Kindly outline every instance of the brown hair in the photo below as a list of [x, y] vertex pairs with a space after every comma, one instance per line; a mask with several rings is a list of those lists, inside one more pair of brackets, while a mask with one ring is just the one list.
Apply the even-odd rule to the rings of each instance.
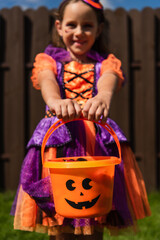
[[[108, 23], [105, 19], [103, 10], [100, 10], [95, 8], [90, 5], [89, 6], [95, 11], [97, 18], [98, 24], [99, 24], [103, 23], [104, 25], [103, 29], [101, 33], [97, 39], [95, 41], [94, 45], [92, 46], [92, 50], [94, 50], [100, 53], [109, 53], [108, 46]], [[57, 11], [54, 12], [54, 16], [56, 20], [62, 21], [64, 16], [65, 8], [71, 3], [82, 1], [83, 0], [64, 0], [60, 5]], [[56, 29], [56, 27], [53, 27], [52, 34], [52, 43], [54, 47], [66, 48], [63, 42], [63, 40], [59, 35]]]

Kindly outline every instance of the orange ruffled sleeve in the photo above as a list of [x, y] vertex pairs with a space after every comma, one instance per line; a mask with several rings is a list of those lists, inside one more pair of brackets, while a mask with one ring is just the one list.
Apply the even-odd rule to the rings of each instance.
[[32, 72], [31, 80], [33, 84], [33, 87], [37, 89], [41, 89], [40, 88], [38, 81], [38, 73], [44, 70], [49, 70], [53, 71], [56, 76], [57, 74], [57, 69], [56, 62], [52, 57], [45, 53], [38, 53], [40, 54], [36, 55], [34, 64], [32, 65], [34, 66]]
[[104, 72], [109, 71], [114, 72], [118, 77], [118, 90], [121, 87], [123, 82], [124, 82], [124, 78], [123, 73], [121, 67], [121, 61], [114, 56], [113, 54], [109, 54], [107, 58], [108, 59], [103, 60], [102, 62], [100, 74], [101, 76]]

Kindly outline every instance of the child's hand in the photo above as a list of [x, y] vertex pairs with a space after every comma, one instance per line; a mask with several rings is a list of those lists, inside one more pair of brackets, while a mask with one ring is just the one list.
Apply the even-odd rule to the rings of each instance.
[[88, 100], [85, 105], [83, 109], [83, 116], [89, 120], [99, 121], [101, 117], [102, 124], [103, 123], [105, 123], [107, 119], [109, 113], [110, 99], [107, 95], [108, 94], [102, 95], [99, 94], [94, 97]]
[[97, 86], [98, 94], [94, 97], [88, 100], [85, 105], [82, 112], [85, 118], [86, 118], [89, 120], [99, 121], [101, 118], [101, 122], [104, 123], [105, 123], [109, 114], [109, 111], [112, 97], [115, 89], [117, 85], [118, 79], [117, 75], [110, 71], [111, 70], [104, 72], [100, 77], [97, 83]]
[[70, 99], [56, 99], [49, 105], [50, 110], [56, 114], [57, 118], [61, 119], [61, 118], [65, 121], [72, 120], [80, 117], [81, 113], [81, 109], [79, 104], [75, 101]]

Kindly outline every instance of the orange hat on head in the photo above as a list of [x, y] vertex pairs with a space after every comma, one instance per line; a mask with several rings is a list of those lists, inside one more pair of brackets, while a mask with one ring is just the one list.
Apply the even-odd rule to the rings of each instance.
[[98, 9], [102, 10], [103, 9], [103, 5], [98, 1], [100, 0], [82, 0], [85, 2], [95, 8]]
[[[82, 0], [82, 1], [91, 6], [97, 9], [102, 10], [103, 9], [103, 5], [101, 4], [99, 0]], [[60, 8], [63, 4], [63, 3], [67, 2], [67, 0], [63, 0], [61, 4], [60, 3]]]

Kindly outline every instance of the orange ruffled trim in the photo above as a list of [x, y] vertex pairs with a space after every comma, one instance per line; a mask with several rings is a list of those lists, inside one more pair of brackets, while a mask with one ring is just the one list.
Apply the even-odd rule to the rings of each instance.
[[100, 73], [101, 75], [106, 72], [110, 72], [110, 71], [115, 73], [118, 77], [118, 89], [119, 89], [124, 81], [124, 78], [123, 73], [121, 69], [121, 61], [114, 56], [113, 54], [109, 54], [107, 58], [108, 59], [103, 60], [101, 67], [101, 71]]
[[45, 53], [38, 53], [40, 54], [36, 55], [35, 61], [33, 65], [34, 67], [32, 71], [32, 75], [31, 78], [33, 85], [34, 88], [39, 89], [40, 89], [40, 87], [38, 81], [38, 73], [44, 70], [49, 70], [53, 71], [56, 76], [57, 74], [57, 70], [56, 61], [50, 56]]

